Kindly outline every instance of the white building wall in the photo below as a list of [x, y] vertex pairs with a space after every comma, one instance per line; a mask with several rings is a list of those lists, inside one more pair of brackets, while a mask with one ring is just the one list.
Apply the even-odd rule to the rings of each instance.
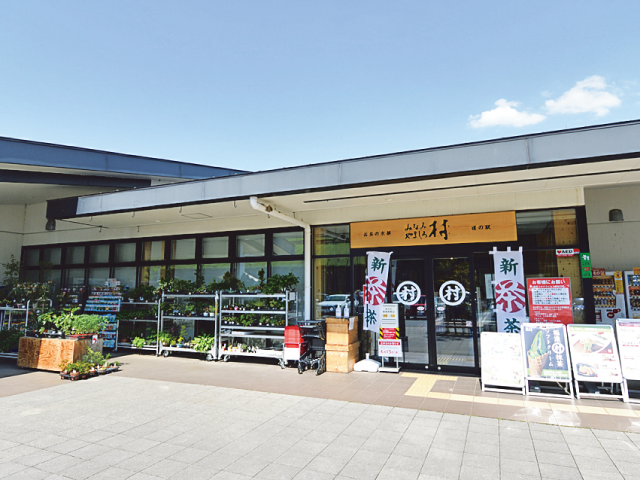
[[[585, 189], [585, 200], [590, 248], [593, 267], [611, 270], [631, 270], [635, 267], [640, 267], [640, 185], [606, 187]], [[624, 222], [609, 222], [609, 212], [612, 208], [623, 210]]]

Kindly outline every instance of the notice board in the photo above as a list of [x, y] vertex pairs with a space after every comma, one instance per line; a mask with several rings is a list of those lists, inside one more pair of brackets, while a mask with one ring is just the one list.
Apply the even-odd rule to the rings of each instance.
[[573, 323], [573, 315], [570, 278], [561, 277], [563, 278], [531, 278], [527, 279], [527, 286], [529, 302], [530, 323], [560, 323], [567, 325]]

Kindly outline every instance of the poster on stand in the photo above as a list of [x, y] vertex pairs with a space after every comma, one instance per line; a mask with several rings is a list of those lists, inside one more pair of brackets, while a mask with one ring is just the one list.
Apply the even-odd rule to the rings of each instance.
[[570, 353], [573, 368], [574, 378], [579, 381], [614, 383], [620, 383], [622, 379], [621, 368], [613, 327], [609, 325], [568, 325], [567, 330]]
[[617, 327], [616, 328], [622, 372], [625, 379], [630, 380], [640, 380], [640, 320], [636, 319], [616, 319]]
[[398, 321], [399, 311], [398, 304], [384, 304], [382, 310], [382, 315], [380, 329], [380, 335], [378, 341], [378, 354], [382, 357], [402, 357], [402, 343], [400, 338], [399, 319]]
[[390, 252], [374, 252], [367, 252], [367, 271], [364, 316], [363, 320], [364, 330], [379, 332], [383, 306], [386, 296], [388, 275], [390, 262]]
[[573, 323], [573, 315], [570, 278], [528, 278], [527, 285], [529, 297], [529, 311], [531, 323], [561, 323], [565, 325]]
[[481, 332], [481, 340], [482, 364], [481, 373], [481, 377], [483, 385], [499, 386], [505, 387], [520, 388], [524, 388], [524, 372], [523, 367], [522, 344], [520, 335], [516, 333], [486, 332]]
[[569, 357], [565, 327], [561, 324], [554, 324], [528, 323], [522, 325], [522, 337], [526, 377], [531, 380], [548, 381], [571, 381]]
[[494, 250], [488, 253], [493, 254], [495, 279], [495, 308], [498, 332], [513, 333], [519, 333], [521, 324], [527, 322], [526, 311], [526, 293], [524, 283], [524, 268], [522, 250], [499, 252], [494, 246]]

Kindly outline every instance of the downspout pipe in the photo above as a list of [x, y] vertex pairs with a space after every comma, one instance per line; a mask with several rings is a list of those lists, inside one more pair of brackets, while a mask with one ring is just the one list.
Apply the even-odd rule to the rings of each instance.
[[311, 226], [307, 223], [280, 212], [274, 207], [270, 205], [266, 205], [260, 202], [257, 197], [251, 196], [249, 200], [250, 204], [253, 209], [303, 228], [304, 230], [304, 271], [305, 291], [304, 314], [304, 319], [307, 320], [311, 319], [311, 230]]

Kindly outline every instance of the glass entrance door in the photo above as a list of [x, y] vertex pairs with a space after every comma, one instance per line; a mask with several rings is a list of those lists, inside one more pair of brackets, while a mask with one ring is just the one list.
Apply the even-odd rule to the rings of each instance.
[[401, 334], [405, 339], [403, 347], [404, 355], [404, 363], [407, 367], [431, 370], [467, 371], [476, 374], [478, 370], [477, 342], [474, 336], [477, 331], [475, 304], [475, 294], [471, 274], [471, 263], [469, 257], [428, 256], [420, 258], [404, 259], [392, 258], [389, 285], [389, 290], [393, 303], [401, 303]]
[[474, 293], [471, 288], [470, 266], [469, 257], [433, 258], [433, 293], [434, 303], [432, 312], [434, 320], [435, 332], [436, 363], [438, 367], [447, 366], [465, 367], [474, 368], [476, 364], [476, 358], [474, 345], [475, 313], [473, 306]]

